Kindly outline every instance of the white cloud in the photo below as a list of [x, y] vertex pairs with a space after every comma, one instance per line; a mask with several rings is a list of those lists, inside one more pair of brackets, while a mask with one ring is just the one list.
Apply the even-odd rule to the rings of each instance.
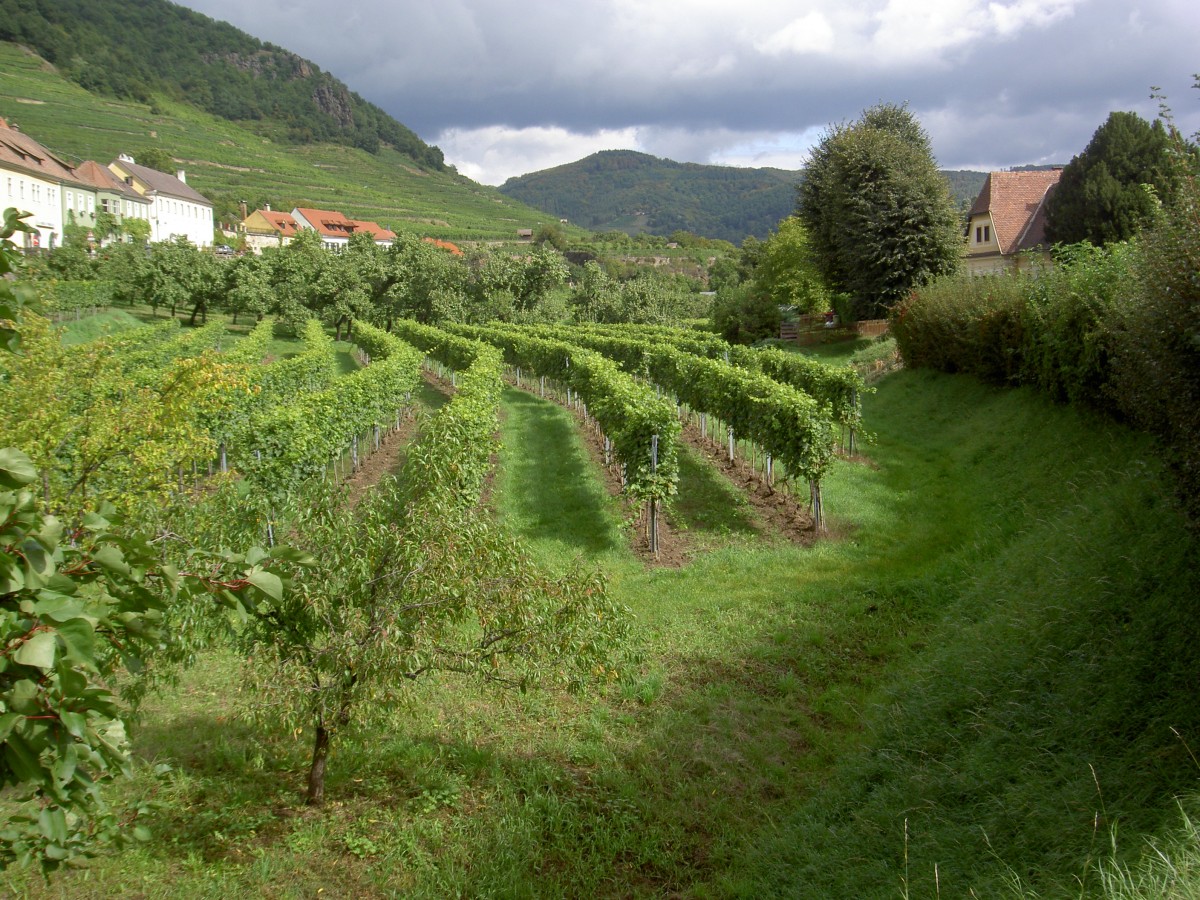
[[508, 128], [499, 125], [472, 129], [449, 129], [438, 136], [437, 142], [443, 151], [448, 163], [455, 165], [460, 173], [483, 184], [498, 185], [510, 177], [575, 161], [600, 150], [611, 149], [638, 149], [637, 129], [602, 130], [590, 133], [575, 133], [556, 127]]
[[831, 52], [835, 45], [835, 35], [834, 30], [828, 19], [819, 11], [814, 10], [799, 18], [795, 19], [755, 44], [756, 49], [769, 56], [780, 56], [786, 54], [826, 54]]

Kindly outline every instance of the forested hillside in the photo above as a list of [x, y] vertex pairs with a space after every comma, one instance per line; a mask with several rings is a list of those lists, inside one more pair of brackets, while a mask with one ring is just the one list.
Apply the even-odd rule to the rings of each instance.
[[443, 154], [378, 107], [364, 100], [332, 75], [292, 52], [259, 40], [231, 26], [163, 0], [0, 0], [0, 40], [22, 44], [36, 51], [72, 81], [92, 92], [151, 104], [158, 94], [187, 102], [218, 117], [249, 125], [272, 140], [296, 143], [330, 142], [351, 145], [375, 154], [386, 143], [424, 167], [443, 170]]
[[544, 215], [460, 175], [448, 166], [438, 170], [418, 167], [410, 156], [385, 144], [375, 153], [337, 143], [286, 144], [260, 136], [259, 123], [241, 123], [220, 119], [189, 104], [159, 94], [148, 102], [99, 97], [65, 78], [40, 57], [16, 45], [0, 41], [0, 114], [72, 165], [89, 158], [105, 164], [124, 152], [140, 158], [151, 152], [168, 156], [175, 166], [186, 169], [188, 184], [213, 201], [218, 221], [240, 218], [241, 200], [252, 210], [269, 203], [273, 208], [289, 210], [297, 206], [337, 209], [353, 217], [378, 222], [393, 230], [457, 241], [515, 240], [518, 228], [533, 228]]
[[[500, 189], [502, 193], [591, 230], [668, 235], [678, 229], [739, 244], [749, 235], [762, 239], [795, 209], [795, 189], [804, 173], [772, 168], [742, 168], [676, 162], [629, 150], [602, 151], [577, 162], [509, 179]], [[960, 205], [970, 205], [983, 183], [985, 172], [946, 171], [952, 195]]]

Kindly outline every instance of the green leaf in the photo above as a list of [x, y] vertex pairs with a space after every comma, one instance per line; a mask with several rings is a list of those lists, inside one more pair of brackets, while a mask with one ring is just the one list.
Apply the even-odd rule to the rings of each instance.
[[3, 746], [5, 760], [9, 766], [19, 782], [43, 782], [46, 774], [40, 765], [37, 754], [33, 752], [24, 739], [19, 734], [11, 733]]
[[89, 669], [95, 669], [95, 656], [93, 623], [83, 617], [76, 617], [60, 624], [58, 628], [58, 633], [63, 639], [66, 650], [65, 655], [68, 660]]
[[86, 716], [76, 712], [64, 711], [58, 716], [62, 724], [71, 735], [82, 740], [86, 736], [87, 721]]
[[96, 550], [93, 556], [93, 560], [106, 570], [123, 575], [129, 574], [130, 568], [125, 561], [122, 553], [117, 547], [110, 545], [104, 545]]
[[54, 631], [38, 631], [18, 648], [12, 655], [13, 660], [19, 664], [33, 666], [44, 669], [49, 669], [53, 667], [57, 648], [57, 638]]
[[34, 481], [37, 477], [37, 471], [31, 459], [24, 453], [14, 448], [0, 448], [0, 486], [10, 489], [21, 487]]
[[18, 713], [10, 712], [0, 716], [0, 743], [5, 742], [14, 728], [23, 717]]
[[56, 844], [62, 845], [68, 841], [68, 831], [64, 812], [61, 808], [49, 807], [42, 810], [39, 816], [38, 825], [43, 835]]
[[262, 569], [254, 568], [246, 572], [246, 579], [259, 590], [277, 602], [283, 599], [283, 587], [281, 579], [273, 573]]

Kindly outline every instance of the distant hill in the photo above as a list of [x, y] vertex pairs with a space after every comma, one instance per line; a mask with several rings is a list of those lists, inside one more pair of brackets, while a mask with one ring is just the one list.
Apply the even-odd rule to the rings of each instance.
[[460, 175], [447, 167], [423, 166], [409, 154], [385, 143], [374, 153], [343, 143], [313, 141], [297, 145], [265, 136], [263, 122], [236, 122], [222, 119], [164, 93], [151, 92], [148, 99], [137, 101], [100, 96], [67, 79], [44, 59], [15, 44], [0, 42], [0, 114], [71, 164], [90, 159], [106, 164], [124, 151], [136, 156], [148, 149], [165, 152], [178, 167], [186, 170], [188, 183], [214, 202], [219, 221], [236, 219], [242, 200], [252, 209], [268, 203], [277, 209], [309, 206], [339, 210], [355, 218], [379, 222], [393, 230], [463, 242], [516, 240], [518, 229], [535, 227], [546, 215]]
[[229, 25], [163, 0], [0, 0], [0, 40], [26, 45], [55, 66], [60, 73], [90, 92], [150, 104], [160, 95], [189, 104], [214, 116], [242, 124], [277, 142], [304, 144], [323, 142], [346, 144], [375, 154], [386, 144], [420, 165], [436, 171], [444, 168], [443, 154], [379, 108], [349, 90], [345, 84], [298, 55], [255, 38]]
[[[576, 162], [509, 179], [499, 188], [502, 193], [590, 230], [668, 235], [678, 229], [739, 244], [748, 236], [763, 238], [795, 209], [795, 190], [804, 172], [769, 168], [742, 168], [676, 162], [635, 151], [615, 150], [596, 153]], [[959, 203], [970, 206], [987, 176], [982, 172], [947, 171], [952, 194]]]
[[798, 172], [769, 168], [740, 168], [676, 162], [633, 151], [617, 150], [599, 152], [573, 163], [509, 179], [499, 188], [502, 193], [593, 231], [620, 231], [631, 234], [646, 232], [663, 235], [682, 230], [739, 244], [748, 235], [763, 237], [793, 210]]

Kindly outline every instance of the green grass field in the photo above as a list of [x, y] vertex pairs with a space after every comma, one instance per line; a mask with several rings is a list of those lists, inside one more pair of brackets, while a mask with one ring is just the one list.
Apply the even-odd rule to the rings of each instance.
[[154, 799], [153, 841], [42, 883], [32, 876], [0, 875], [0, 890], [29, 897], [844, 897], [1169, 896], [1113, 875], [1114, 860], [1136, 868], [1148, 841], [1188, 840], [1175, 798], [1196, 793], [1200, 713], [1195, 701], [1197, 556], [1145, 438], [1025, 392], [994, 390], [967, 379], [904, 371], [884, 378], [866, 401], [870, 463], [837, 463], [824, 493], [836, 538], [804, 550], [761, 535], [723, 477], [697, 458], [686, 458], [675, 516], [702, 549], [684, 569], [646, 567], [627, 547], [620, 506], [605, 492], [565, 411], [514, 390], [505, 393], [501, 468], [491, 494], [498, 516], [527, 540], [545, 565], [599, 567], [634, 619], [617, 684], [592, 696], [502, 695], [447, 677], [418, 684], [384, 732], [340, 735], [331, 764], [326, 807], [311, 811], [300, 805], [307, 737], [252, 729], [239, 720], [238, 661], [213, 653], [149, 705], [134, 737], [143, 764], [124, 790]]

